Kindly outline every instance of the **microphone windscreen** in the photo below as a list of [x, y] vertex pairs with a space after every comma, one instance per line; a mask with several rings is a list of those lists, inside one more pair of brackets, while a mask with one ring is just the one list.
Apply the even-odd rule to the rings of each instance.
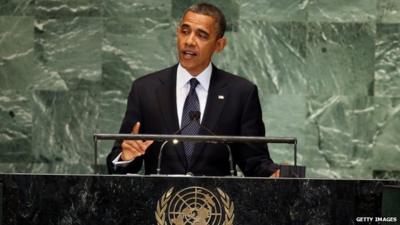
[[199, 121], [200, 119], [200, 111], [190, 111], [189, 114], [190, 120], [195, 120]]

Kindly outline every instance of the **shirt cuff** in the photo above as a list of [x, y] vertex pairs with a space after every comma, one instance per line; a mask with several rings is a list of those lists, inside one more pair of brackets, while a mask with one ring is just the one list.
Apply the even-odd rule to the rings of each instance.
[[126, 161], [120, 161], [122, 153], [117, 154], [119, 155], [111, 162], [115, 165], [113, 166], [122, 166], [122, 167], [126, 166], [134, 160], [134, 159]]

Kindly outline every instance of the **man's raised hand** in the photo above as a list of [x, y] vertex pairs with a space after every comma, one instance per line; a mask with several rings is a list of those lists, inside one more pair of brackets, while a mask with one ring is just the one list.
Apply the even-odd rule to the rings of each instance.
[[[143, 141], [139, 140], [124, 140], [122, 144], [122, 149], [121, 160], [126, 161], [134, 160], [135, 158], [140, 156], [144, 154], [147, 149], [154, 141], [152, 140]], [[138, 134], [140, 129], [140, 122], [136, 122], [132, 129], [132, 134]]]

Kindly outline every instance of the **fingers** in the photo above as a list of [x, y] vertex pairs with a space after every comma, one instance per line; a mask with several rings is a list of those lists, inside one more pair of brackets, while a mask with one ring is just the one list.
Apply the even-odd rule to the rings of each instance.
[[[152, 140], [143, 141], [137, 140], [124, 140], [121, 146], [122, 148], [122, 155], [121, 155], [123, 160], [132, 160], [144, 154], [147, 149], [154, 141]], [[140, 130], [140, 122], [136, 122], [132, 129], [132, 134], [138, 134]]]
[[279, 178], [280, 176], [280, 169], [279, 169], [273, 173], [270, 177], [275, 178]]
[[125, 161], [129, 161], [135, 159], [137, 157], [133, 152], [129, 151], [122, 151], [121, 154], [121, 160]]
[[127, 150], [135, 152], [142, 154], [144, 154], [146, 146], [142, 143], [140, 143], [140, 141], [129, 140], [125, 140], [122, 145], [123, 150]]
[[129, 146], [134, 149], [140, 153], [144, 154], [145, 151], [147, 147], [146, 147], [142, 141], [134, 140], [129, 140], [131, 141], [126, 141]]
[[122, 150], [122, 156], [121, 154], [122, 159], [127, 161], [132, 160], [144, 154], [144, 150], [142, 150], [138, 144], [133, 141], [123, 141], [122, 146], [121, 144]]
[[155, 141], [150, 140], [148, 141], [144, 141], [126, 140], [122, 142], [121, 148], [122, 146], [122, 159], [125, 160], [132, 160], [136, 158], [137, 157], [144, 155], [147, 148]]
[[144, 142], [143, 143], [146, 148], [146, 149], [152, 144], [153, 144], [154, 141], [152, 140], [148, 140]]
[[130, 144], [141, 153], [144, 154], [147, 149], [154, 141], [153, 140], [143, 141], [137, 140], [135, 141], [130, 141]]
[[[137, 140], [133, 140], [135, 141], [128, 141], [129, 146], [130, 145], [135, 149], [140, 152], [144, 154], [144, 153], [149, 146], [155, 141], [151, 140], [143, 141]], [[135, 134], [139, 134], [141, 124], [138, 120], [138, 122], [136, 122], [132, 129], [132, 133]]]
[[132, 129], [132, 133], [135, 134], [139, 134], [140, 126], [140, 122], [136, 122]]

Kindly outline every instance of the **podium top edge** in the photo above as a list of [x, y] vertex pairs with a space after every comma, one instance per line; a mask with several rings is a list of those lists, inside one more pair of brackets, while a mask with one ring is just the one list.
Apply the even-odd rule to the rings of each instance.
[[291, 137], [272, 137], [250, 136], [230, 136], [198, 135], [173, 135], [151, 134], [114, 134], [96, 133], [92, 136], [98, 140], [144, 140], [167, 141], [193, 141], [197, 142], [220, 143], [280, 143], [297, 144], [297, 138]]
[[99, 178], [104, 177], [128, 178], [126, 179], [135, 178], [146, 179], [157, 178], [180, 179], [233, 179], [256, 180], [269, 180], [274, 181], [295, 180], [331, 182], [351, 182], [355, 181], [360, 182], [370, 182], [370, 181], [387, 183], [384, 187], [398, 187], [400, 184], [400, 180], [394, 179], [370, 179], [362, 178], [346, 179], [342, 178], [338, 179], [326, 178], [311, 178], [313, 177], [305, 178], [294, 178], [282, 177], [278, 178], [264, 177], [249, 177], [215, 176], [204, 176], [166, 175], [154, 175], [126, 174], [94, 174], [68, 174], [46, 173], [0, 173], [0, 183], [2, 177], [7, 176], [35, 176], [58, 177], [88, 177]]

